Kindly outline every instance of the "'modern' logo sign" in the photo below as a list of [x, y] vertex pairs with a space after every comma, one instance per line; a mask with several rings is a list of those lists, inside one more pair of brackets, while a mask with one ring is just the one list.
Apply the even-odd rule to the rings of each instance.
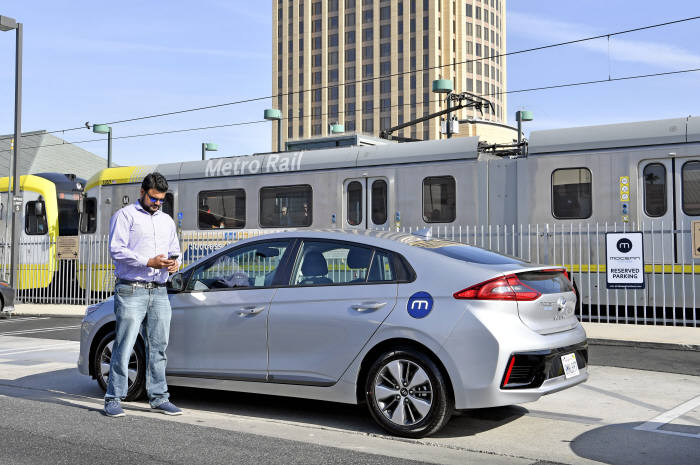
[[632, 249], [632, 241], [626, 238], [621, 238], [623, 239], [618, 240], [616, 246], [618, 251], [622, 253], [627, 253], [631, 251]]
[[409, 299], [407, 305], [407, 310], [410, 315], [415, 318], [423, 318], [429, 314], [433, 307], [433, 299], [431, 295], [426, 292], [421, 291], [413, 294]]

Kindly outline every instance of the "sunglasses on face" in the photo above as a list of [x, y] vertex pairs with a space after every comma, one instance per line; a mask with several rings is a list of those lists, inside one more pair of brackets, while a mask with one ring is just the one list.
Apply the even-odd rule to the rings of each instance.
[[158, 198], [148, 195], [147, 195], [150, 201], [151, 202], [155, 204], [158, 203], [162, 204], [164, 202], [165, 198]]

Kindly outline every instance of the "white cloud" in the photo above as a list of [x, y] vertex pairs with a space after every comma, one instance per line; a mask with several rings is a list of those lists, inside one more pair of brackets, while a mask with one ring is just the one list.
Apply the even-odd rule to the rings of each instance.
[[[686, 69], [700, 67], [700, 55], [676, 46], [660, 42], [640, 41], [625, 39], [620, 36], [611, 36], [610, 41], [610, 55], [612, 60], [645, 64], [661, 68]], [[537, 37], [550, 43], [569, 41], [601, 34], [601, 31], [596, 31], [586, 25], [553, 20], [511, 10], [508, 14], [508, 29], [510, 34], [524, 34], [530, 37]], [[570, 45], [565, 47], [579, 47], [606, 55], [608, 54], [608, 44], [607, 39], [603, 38]]]

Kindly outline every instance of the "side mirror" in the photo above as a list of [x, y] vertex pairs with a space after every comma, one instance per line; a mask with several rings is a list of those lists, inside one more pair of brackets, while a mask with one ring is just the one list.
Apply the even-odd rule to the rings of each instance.
[[40, 200], [37, 200], [35, 204], [35, 216], [40, 217], [44, 215], [44, 202]]
[[183, 274], [178, 272], [173, 275], [170, 279], [169, 286], [170, 289], [176, 292], [180, 292], [184, 290], [185, 286], [185, 280]]

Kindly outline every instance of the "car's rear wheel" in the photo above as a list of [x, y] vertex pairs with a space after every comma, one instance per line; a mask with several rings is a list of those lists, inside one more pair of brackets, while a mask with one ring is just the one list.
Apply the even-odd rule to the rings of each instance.
[[[138, 341], [130, 355], [128, 367], [128, 389], [126, 398], [123, 400], [130, 401], [136, 400], [143, 397], [145, 393], [145, 355], [140, 343]], [[111, 360], [115, 337], [115, 332], [111, 331], [103, 336], [98, 345], [94, 355], [94, 361], [95, 373], [97, 381], [102, 390], [106, 391], [108, 385]]]
[[372, 417], [382, 428], [393, 434], [406, 437], [419, 438], [435, 433], [447, 423], [453, 411], [453, 403], [443, 375], [433, 361], [423, 353], [410, 348], [406, 348], [384, 352], [370, 367], [365, 383], [365, 396], [367, 405]]

